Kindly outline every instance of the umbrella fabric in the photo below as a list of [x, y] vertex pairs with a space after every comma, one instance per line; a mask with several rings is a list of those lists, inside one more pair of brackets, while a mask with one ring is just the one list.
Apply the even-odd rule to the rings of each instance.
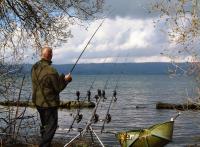
[[120, 143], [122, 147], [161, 147], [165, 145], [171, 141], [172, 140], [173, 130], [174, 121], [170, 121], [158, 124], [157, 124], [147, 129], [136, 130], [124, 131], [117, 133], [117, 135], [116, 136]]

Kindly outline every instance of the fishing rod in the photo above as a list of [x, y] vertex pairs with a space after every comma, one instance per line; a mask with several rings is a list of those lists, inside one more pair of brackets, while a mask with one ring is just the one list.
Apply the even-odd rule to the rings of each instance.
[[[88, 130], [88, 128], [91, 132], [95, 133], [93, 134], [95, 135], [102, 146], [103, 147], [104, 147], [103, 143], [102, 142], [94, 131], [91, 126], [92, 123], [96, 122], [96, 112], [99, 104], [102, 98], [102, 97], [99, 96], [99, 97], [98, 101], [97, 101], [94, 109], [90, 118], [86, 124], [85, 128], [79, 132], [81, 133], [77, 135], [71, 140], [71, 141], [64, 145], [66, 146], [63, 147], [66, 147], [77, 138], [82, 135], [83, 136]], [[70, 128], [69, 131], [72, 127], [74, 122], [75, 122], [76, 116], [77, 118], [79, 111], [80, 113], [80, 109], [76, 112], [78, 112], [71, 125], [70, 124]], [[93, 85], [96, 79], [96, 77], [95, 77], [89, 89], [89, 92], [93, 87]], [[104, 60], [104, 64], [107, 59], [107, 56]], [[87, 95], [85, 98], [86, 100]]]
[[[108, 75], [105, 83], [102, 90], [98, 89], [97, 92], [98, 90], [98, 94], [99, 95], [95, 96], [97, 102], [97, 98], [99, 97], [103, 97], [104, 99], [103, 100], [107, 99], [105, 95], [106, 95], [105, 91], [107, 88], [108, 83], [110, 79], [110, 76], [112, 75]], [[118, 60], [119, 54], [116, 59], [116, 61], [114, 65], [112, 66], [115, 66]]]
[[85, 51], [87, 47], [88, 46], [95, 35], [104, 22], [105, 20], [104, 18], [103, 20], [95, 31], [91, 37], [82, 51], [78, 58], [73, 66], [70, 71], [70, 75], [72, 73], [78, 62], [82, 55]]
[[[96, 102], [96, 107], [95, 107], [91, 117], [88, 122], [84, 130], [88, 130], [86, 129], [90, 128], [90, 126], [93, 120], [93, 123], [96, 123], [99, 119], [99, 117], [97, 113], [96, 115], [96, 111], [100, 102], [101, 98], [104, 98], [105, 100], [105, 91], [107, 83], [108, 83], [109, 77], [108, 78], [104, 86], [104, 91], [103, 89], [102, 94], [100, 89], [97, 90], [98, 94], [96, 96], [95, 94]], [[93, 81], [91, 86], [89, 90], [88, 90], [89, 92], [92, 87], [94, 83], [94, 81]], [[115, 90], [113, 96], [114, 94], [115, 99], [116, 97], [116, 90]], [[104, 63], [107, 59], [107, 56], [104, 61]], [[119, 56], [117, 56], [117, 58], [118, 59]], [[76, 120], [72, 121], [75, 122], [75, 121]], [[116, 63], [117, 61], [116, 59]], [[79, 110], [78, 112], [80, 112]]]
[[[94, 79], [91, 84], [91, 85], [88, 90], [86, 95], [81, 103], [80, 105], [79, 103], [79, 109], [78, 107], [77, 113], [74, 118], [69, 128], [68, 132], [72, 129], [73, 125], [75, 123], [75, 119], [76, 121], [78, 118], [78, 122], [80, 122], [82, 118], [82, 115], [80, 115], [80, 107], [85, 101], [88, 96], [88, 102], [90, 100], [91, 92], [90, 91], [93, 87], [94, 84], [96, 80], [97, 74]], [[108, 57], [106, 57], [103, 62], [104, 63], [105, 63]]]
[[[87, 47], [88, 46], [95, 35], [104, 22], [105, 21], [105, 17], [103, 20], [97, 28], [89, 40], [86, 45], [77, 59], [75, 63], [71, 69], [69, 73], [71, 74], [76, 66], [81, 57], [85, 51]], [[79, 109], [77, 112], [77, 114], [74, 119], [71, 125], [70, 126], [69, 131], [71, 129], [74, 123], [76, 118], [80, 111]], [[92, 89], [92, 86], [91, 87]]]
[[[118, 87], [119, 81], [120, 81], [122, 76], [124, 73], [124, 71], [122, 69], [120, 76], [116, 81], [117, 81], [116, 84], [115, 89], [119, 88]], [[126, 64], [128, 59], [129, 54], [128, 53], [125, 57], [124, 63]]]
[[89, 120], [88, 121], [84, 129], [82, 134], [84, 135], [84, 134], [88, 129], [90, 125], [91, 125], [93, 120], [94, 120], [94, 117], [96, 113], [98, 106], [101, 100], [101, 97], [100, 97], [96, 104], [96, 105]]
[[[91, 41], [92, 39], [95, 35], [104, 22], [106, 20], [104, 19], [97, 28], [89, 40], [79, 56], [72, 68], [71, 67], [70, 74], [71, 74], [76, 66], [82, 55], [85, 51], [87, 47]], [[79, 115], [80, 111], [80, 108], [77, 110], [77, 113], [73, 120], [71, 125], [70, 125], [68, 133], [70, 130], [71, 130], [73, 125], [75, 121]], [[91, 93], [89, 93], [92, 88], [93, 85], [96, 79], [96, 77], [92, 83], [92, 85], [91, 85], [85, 98], [84, 99], [81, 104], [83, 104], [85, 100]], [[82, 120], [82, 116], [80, 114], [80, 116]], [[80, 107], [80, 103], [79, 106]]]
[[[87, 47], [88, 46], [95, 35], [104, 22], [105, 20], [104, 18], [103, 20], [97, 28], [89, 40], [86, 45], [77, 59], [75, 63], [71, 69], [70, 71], [70, 75], [72, 73], [78, 62], [85, 51]], [[72, 125], [71, 123], [68, 133], [70, 131], [77, 117], [79, 116], [80, 110], [78, 110], [77, 113], [76, 117], [75, 115], [73, 122], [72, 120]], [[80, 103], [79, 106], [80, 108]], [[81, 115], [80, 117], [82, 117]]]
[[[95, 96], [99, 98], [95, 100], [97, 101], [96, 106], [93, 112], [91, 117], [88, 122], [84, 130], [88, 130], [86, 129], [90, 128], [90, 126], [92, 122], [92, 120], [95, 122], [97, 122], [99, 118], [97, 117], [99, 117], [96, 113], [96, 111], [100, 102], [101, 98], [103, 97], [105, 100], [105, 92], [106, 86], [108, 83], [109, 77], [108, 77], [104, 86], [104, 88], [101, 95], [101, 91], [102, 90], [98, 89], [98, 95]], [[93, 80], [91, 87], [90, 85], [90, 89], [88, 90], [89, 92], [92, 87], [94, 83], [94, 82]], [[116, 89], [113, 94], [114, 97], [116, 97]], [[117, 61], [119, 56], [117, 56], [117, 58], [116, 63]], [[105, 58], [104, 62], [105, 62], [107, 58]], [[74, 123], [75, 122], [75, 118], [73, 122]], [[117, 87], [116, 85], [115, 87]], [[79, 110], [78, 112], [80, 112]]]
[[[80, 136], [83, 136], [88, 130], [89, 129], [94, 133], [95, 133], [91, 127], [92, 121], [93, 123], [94, 117], [95, 115], [99, 104], [101, 99], [101, 97], [100, 97], [96, 104], [96, 105], [94, 109], [90, 118], [86, 124], [85, 128], [81, 131], [83, 132], [79, 134], [74, 137], [71, 141], [64, 145], [64, 147], [66, 147], [77, 138]], [[95, 135], [100, 143], [102, 143], [100, 144], [104, 147], [103, 143], [101, 141], [96, 134]]]
[[[111, 120], [111, 115], [109, 113], [111, 106], [112, 102], [113, 104], [113, 100], [116, 101], [117, 100], [116, 96], [117, 94], [116, 90], [118, 86], [120, 80], [123, 73], [122, 71], [120, 75], [120, 76], [116, 82], [116, 84], [114, 88], [113, 93], [111, 100], [109, 104], [109, 106], [106, 113], [105, 118], [103, 120], [103, 124], [101, 130], [101, 134], [103, 132], [105, 124], [105, 122], [109, 123]], [[127, 55], [124, 62], [125, 64], [127, 60]]]
[[101, 130], [101, 134], [103, 132], [105, 124], [105, 122], [109, 123], [111, 120], [111, 116], [109, 112], [111, 107], [111, 105], [113, 102], [114, 101], [118, 100], [117, 99], [116, 95], [117, 95], [116, 89], [117, 89], [119, 81], [120, 81], [121, 77], [121, 74], [117, 81], [115, 87], [113, 91], [113, 94], [111, 100], [109, 104], [109, 106], [106, 113], [105, 118], [103, 120], [103, 124]]
[[[81, 53], [73, 66], [70, 71], [70, 75], [72, 73], [78, 62], [84, 52], [94, 36], [102, 25], [104, 23], [105, 19], [104, 19], [93, 34], [92, 36], [87, 43], [85, 47]], [[92, 119], [93, 121], [94, 116], [96, 113], [97, 108], [99, 103], [101, 99], [101, 96], [96, 104], [96, 105], [94, 109], [91, 117], [87, 123], [85, 129], [82, 131], [84, 132], [83, 135], [89, 128], [92, 132], [91, 125], [90, 127], [91, 123]], [[70, 142], [64, 145], [64, 147], [68, 146], [68, 145], [81, 135], [82, 134], [79, 134], [73, 138]], [[70, 126], [70, 127], [69, 131], [71, 129], [75, 120], [74, 120]], [[93, 81], [92, 84], [90, 88], [91, 89], [93, 84], [95, 83]], [[101, 141], [98, 139], [99, 141], [102, 142]], [[79, 112], [81, 111], [76, 111]], [[96, 137], [98, 138], [98, 136]], [[103, 144], [101, 143], [102, 144], [103, 147]]]
[[111, 100], [109, 104], [109, 106], [107, 110], [105, 118], [103, 120], [103, 124], [101, 129], [101, 133], [102, 133], [104, 129], [105, 124], [106, 120], [108, 124], [111, 120], [111, 115], [109, 113], [111, 106], [111, 105], [113, 102], [114, 99], [116, 102], [117, 97], [116, 99], [117, 92], [116, 91], [118, 83], [119, 80], [118, 80], [113, 91], [113, 94]]
[[101, 133], [102, 133], [104, 129], [105, 124], [106, 120], [108, 124], [111, 120], [111, 115], [109, 113], [110, 108], [113, 101], [116, 96], [116, 92], [115, 94], [116, 90], [116, 88], [113, 92], [113, 95], [111, 100], [109, 104], [109, 107], [108, 107], [106, 115], [103, 121], [103, 124], [101, 129]]

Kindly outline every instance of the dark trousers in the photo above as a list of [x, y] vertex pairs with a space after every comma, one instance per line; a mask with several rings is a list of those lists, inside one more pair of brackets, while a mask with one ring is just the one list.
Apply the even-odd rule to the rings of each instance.
[[52, 140], [54, 135], [57, 128], [58, 122], [58, 112], [57, 107], [48, 108], [38, 107], [37, 108], [37, 109], [40, 115], [40, 118], [42, 125], [40, 128], [40, 131], [42, 139], [41, 139], [39, 147], [50, 147], [51, 143]]

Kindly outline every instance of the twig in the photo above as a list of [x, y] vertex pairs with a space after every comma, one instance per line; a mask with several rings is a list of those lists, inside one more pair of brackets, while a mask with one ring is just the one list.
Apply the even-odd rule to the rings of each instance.
[[20, 102], [22, 88], [24, 83], [25, 76], [24, 74], [22, 81], [19, 93], [17, 101], [17, 107], [15, 115], [14, 125], [13, 132], [13, 139], [15, 140], [17, 136], [16, 132], [15, 134], [16, 123], [16, 119], [18, 115], [19, 107], [19, 100]]
[[[27, 108], [27, 105], [24, 110], [21, 115], [22, 115], [21, 118], [22, 118], [19, 123], [17, 132], [16, 133], [16, 140], [19, 132], [19, 131], [22, 121], [22, 119], [25, 119], [23, 118]], [[29, 102], [31, 95], [30, 93], [28, 100], [28, 102]], [[19, 118], [19, 117], [18, 116], [18, 118]]]

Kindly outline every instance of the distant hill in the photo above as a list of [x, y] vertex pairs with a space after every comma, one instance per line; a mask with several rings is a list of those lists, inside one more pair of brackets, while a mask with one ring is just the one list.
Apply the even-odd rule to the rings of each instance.
[[[73, 74], [90, 74], [88, 75], [95, 74], [167, 74], [169, 73], [169, 69], [174, 69], [174, 66], [170, 63], [162, 63], [157, 62], [153, 63], [101, 63], [81, 64], [77, 64], [73, 72]], [[74, 65], [72, 64], [63, 64], [61, 65], [52, 65], [61, 73], [68, 73], [72, 67]], [[32, 64], [27, 64], [25, 65], [24, 66], [24, 72], [30, 72]], [[184, 63], [180, 63], [179, 66], [184, 67], [182, 66], [186, 67], [186, 64]], [[178, 71], [181, 72], [183, 71]]]

